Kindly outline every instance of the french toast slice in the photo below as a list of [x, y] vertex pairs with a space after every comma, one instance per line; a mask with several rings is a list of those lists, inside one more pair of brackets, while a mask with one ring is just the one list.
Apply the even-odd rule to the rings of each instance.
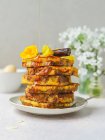
[[78, 77], [78, 69], [74, 67], [70, 67], [62, 66], [61, 67], [57, 66], [50, 66], [48, 67], [41, 67], [31, 68], [27, 68], [27, 74], [30, 75], [39, 75], [43, 76], [48, 75], [71, 75], [69, 76], [73, 75]]
[[33, 75], [29, 75], [25, 74], [24, 76], [23, 74], [22, 83], [24, 84], [28, 84], [43, 85], [54, 85], [58, 86], [69, 85], [71, 81], [71, 80], [70, 76], [58, 75], [51, 76], [47, 76]]
[[70, 93], [66, 93], [52, 94], [46, 96], [46, 94], [35, 94], [27, 93], [25, 94], [27, 99], [32, 100], [30, 101], [40, 102], [47, 103], [45, 102], [50, 103], [61, 103], [72, 102], [74, 100], [74, 96], [72, 92]]
[[24, 96], [22, 96], [20, 97], [20, 101], [21, 101], [23, 105], [35, 107], [44, 108], [67, 108], [73, 105], [74, 103], [74, 102], [60, 103], [42, 103], [44, 102], [41, 103], [33, 101], [32, 101], [28, 99]]
[[78, 83], [72, 83], [66, 86], [49, 86], [45, 85], [47, 86], [32, 85], [28, 85], [26, 89], [26, 93], [37, 94], [38, 93], [51, 94], [62, 93], [60, 92], [64, 93], [68, 93], [76, 91], [79, 85]]
[[72, 66], [74, 62], [74, 60], [71, 60], [59, 57], [55, 56], [43, 57], [39, 55], [40, 56], [34, 57], [36, 58], [27, 59], [23, 59], [22, 62], [22, 66], [25, 67], [33, 67], [48, 66]]

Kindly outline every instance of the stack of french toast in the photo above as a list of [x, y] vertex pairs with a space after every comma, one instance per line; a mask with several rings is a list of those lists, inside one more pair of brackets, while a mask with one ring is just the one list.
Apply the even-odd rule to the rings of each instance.
[[26, 48], [25, 49], [21, 54], [22, 62], [22, 66], [26, 68], [27, 70], [27, 72], [23, 75], [22, 79], [22, 83], [25, 84], [27, 84], [27, 87], [25, 91], [25, 95], [20, 97], [20, 100], [24, 105], [29, 106], [44, 108], [66, 108], [72, 106], [74, 102], [74, 93], [77, 89], [79, 84], [77, 83], [73, 83], [71, 80], [71, 76], [73, 75], [78, 77], [78, 69], [73, 66], [74, 62], [74, 56], [71, 55], [71, 50], [68, 48], [52, 50], [49, 46], [45, 45], [42, 50], [42, 53], [39, 53], [37, 47], [34, 45], [33, 45]]

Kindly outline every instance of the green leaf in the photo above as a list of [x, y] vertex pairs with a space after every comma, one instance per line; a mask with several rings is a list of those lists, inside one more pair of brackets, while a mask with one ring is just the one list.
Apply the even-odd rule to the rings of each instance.
[[77, 40], [78, 42], [79, 40], [82, 44], [86, 38], [85, 34], [82, 34], [82, 33], [78, 35]]
[[75, 50], [75, 49], [74, 45], [70, 45], [69, 47], [71, 50]]

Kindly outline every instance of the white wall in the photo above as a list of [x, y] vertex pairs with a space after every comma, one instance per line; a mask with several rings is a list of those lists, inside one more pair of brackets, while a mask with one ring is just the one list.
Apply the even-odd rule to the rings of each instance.
[[[19, 57], [19, 53], [26, 45], [33, 44], [33, 43], [38, 44], [38, 31], [39, 27], [38, 18], [38, 6], [39, 0], [4, 0], [0, 0], [0, 67], [2, 67], [6, 65], [11, 63], [16, 64], [19, 68], [21, 65], [21, 61]], [[72, 26], [87, 25], [93, 28], [98, 27], [105, 26], [105, 0], [40, 0], [41, 1], [41, 5], [40, 10], [41, 8], [40, 35], [40, 44], [49, 44], [54, 48], [58, 47], [57, 48], [61, 46], [58, 42], [58, 33], [64, 31], [67, 27]]]

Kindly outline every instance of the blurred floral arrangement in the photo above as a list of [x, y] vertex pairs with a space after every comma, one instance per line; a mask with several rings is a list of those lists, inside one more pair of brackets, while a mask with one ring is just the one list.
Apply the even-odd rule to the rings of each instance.
[[[85, 84], [82, 84], [81, 85], [80, 88], [83, 88], [87, 91], [82, 91], [85, 92], [89, 92], [90, 89], [89, 89], [91, 81], [92, 81], [92, 83], [94, 78], [95, 87], [97, 87], [96, 84], [97, 83], [99, 78], [101, 75], [105, 75], [105, 69], [103, 69], [103, 61], [102, 54], [105, 50], [105, 28], [96, 29], [92, 30], [86, 26], [82, 26], [84, 27], [70, 28], [68, 29], [64, 32], [59, 34], [59, 41], [64, 44], [65, 49], [66, 48], [69, 47], [73, 50], [75, 50], [75, 54], [79, 63], [79, 69], [80, 81], [81, 83], [83, 82]], [[97, 91], [97, 90], [94, 91], [98, 93], [96, 94], [100, 94]], [[88, 88], [85, 87], [87, 86]]]

